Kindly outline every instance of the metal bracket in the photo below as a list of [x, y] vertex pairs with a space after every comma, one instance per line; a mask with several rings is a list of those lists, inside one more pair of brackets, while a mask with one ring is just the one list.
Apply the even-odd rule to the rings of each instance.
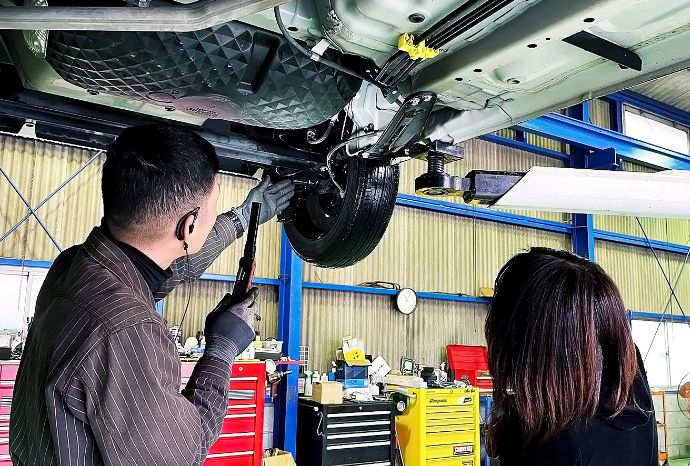
[[640, 56], [634, 52], [584, 30], [563, 39], [563, 41], [570, 44], [601, 57], [619, 64], [623, 67], [630, 68], [638, 71], [642, 71], [642, 60]]
[[431, 92], [419, 92], [408, 97], [394, 116], [391, 122], [373, 146], [366, 150], [370, 157], [381, 157], [389, 154], [393, 154], [406, 148], [422, 139], [422, 134], [436, 101], [436, 95]]
[[587, 168], [613, 171], [621, 169], [622, 163], [621, 159], [617, 155], [616, 150], [613, 148], [596, 150], [586, 155], [585, 163]]

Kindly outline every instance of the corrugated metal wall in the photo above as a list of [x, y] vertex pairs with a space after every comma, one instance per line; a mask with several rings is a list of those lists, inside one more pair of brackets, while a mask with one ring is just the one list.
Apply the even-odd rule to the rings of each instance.
[[[416, 290], [477, 295], [479, 287], [492, 287], [497, 272], [508, 259], [518, 252], [537, 246], [571, 249], [570, 238], [564, 235], [400, 207], [396, 207], [388, 230], [378, 247], [367, 259], [347, 269], [319, 269], [305, 264], [304, 276], [306, 281], [355, 285], [365, 282], [380, 281], [393, 282]], [[396, 367], [402, 355], [418, 358], [428, 364], [436, 364], [444, 359], [444, 349], [446, 344], [482, 344], [485, 306], [451, 302], [422, 300], [413, 316], [405, 317], [396, 312], [392, 300], [388, 297], [311, 290], [304, 293], [303, 344], [310, 346], [318, 370], [329, 368], [326, 364], [335, 356], [335, 350], [343, 336], [351, 335], [367, 339], [369, 352], [385, 354]], [[448, 173], [461, 176], [474, 169], [526, 171], [534, 165], [561, 166], [563, 162], [476, 139], [464, 143], [465, 159], [447, 166]], [[424, 162], [414, 161], [401, 166], [400, 193], [414, 194], [414, 179], [424, 171]], [[546, 213], [533, 213], [538, 217], [558, 221], [569, 221], [569, 215]], [[462, 202], [460, 198], [449, 197], [442, 200]], [[520, 212], [524, 216], [532, 213]]]
[[[57, 186], [80, 168], [94, 154], [86, 150], [0, 135], [0, 164], [30, 204], [35, 206], [51, 193]], [[63, 249], [71, 245], [83, 242], [93, 226], [99, 223], [102, 215], [102, 204], [100, 194], [100, 170], [103, 158], [94, 162], [71, 183], [38, 210], [38, 214]], [[30, 217], [27, 222], [0, 243], [0, 255], [6, 257], [21, 257], [39, 260], [53, 260], [59, 253], [35, 219]], [[4, 232], [9, 230], [29, 211], [5, 179], [0, 179], [0, 228]]]
[[[420, 290], [476, 295], [479, 287], [491, 287], [497, 270], [511, 255], [535, 245], [570, 248], [568, 237], [562, 235], [398, 207], [384, 240], [371, 257], [352, 268], [341, 270], [326, 270], [305, 266], [305, 280], [352, 284], [378, 280], [392, 281]], [[314, 355], [325, 349], [319, 357], [329, 360], [343, 333], [355, 333], [362, 329], [377, 328], [377, 333], [391, 335], [371, 348], [397, 360], [403, 353], [432, 363], [442, 359], [444, 345], [448, 343], [481, 343], [484, 306], [424, 300], [415, 314], [406, 318], [396, 315], [390, 298], [319, 291], [306, 291], [304, 305], [304, 343], [313, 347]], [[3, 137], [0, 141], [0, 162], [33, 205], [38, 202], [85, 163], [93, 154], [88, 151], [15, 138]], [[64, 248], [82, 242], [92, 227], [101, 221], [100, 179], [102, 156], [39, 212]], [[525, 171], [534, 165], [560, 166], [560, 162], [479, 140], [465, 142], [465, 159], [447, 167], [451, 173], [463, 175], [473, 169]], [[184, 336], [192, 334], [201, 327], [205, 316], [229, 287], [223, 283], [204, 281], [189, 286], [183, 285], [165, 300], [164, 313], [171, 325], [179, 321], [190, 289], [192, 298]], [[17, 231], [0, 245], [0, 254], [6, 257], [52, 260], [58, 253], [32, 219], [31, 224]], [[280, 227], [274, 221], [261, 228], [257, 276], [277, 279], [279, 272]], [[220, 210], [225, 210], [240, 203], [255, 181], [221, 176]], [[274, 287], [261, 287], [260, 312], [264, 317], [259, 327], [264, 336], [275, 336], [277, 323], [277, 296]], [[9, 201], [0, 206], [4, 230], [9, 229], [26, 211], [6, 183], [0, 183], [1, 194]], [[208, 272], [233, 275], [242, 247], [241, 240], [222, 254]], [[423, 172], [425, 163], [416, 161], [402, 166], [401, 192], [412, 193], [415, 177]], [[352, 308], [362, 311], [361, 327], [350, 327]], [[540, 217], [566, 222], [569, 216], [560, 214], [535, 214]], [[380, 324], [372, 328], [365, 318], [367, 310], [371, 311]], [[458, 198], [446, 199], [460, 203]], [[343, 325], [335, 325], [339, 318]]]
[[[190, 300], [188, 313], [183, 326], [183, 337], [194, 336], [196, 332], [204, 329], [205, 317], [218, 303], [222, 297], [232, 289], [232, 283], [202, 280], [189, 284], [183, 284], [177, 287], [165, 300], [165, 309], [164, 316], [170, 326], [179, 325], [181, 319], [188, 300]], [[257, 314], [261, 317], [261, 321], [256, 322], [255, 329], [265, 338], [276, 337], [277, 331], [278, 288], [273, 286], [259, 286], [259, 296], [257, 300]]]
[[[669, 287], [651, 249], [639, 248], [605, 242], [596, 242], [595, 258], [614, 279], [620, 288], [627, 307], [632, 311], [662, 313], [667, 312], [680, 315], [681, 311], [671, 295]], [[640, 218], [641, 228], [634, 216], [594, 216], [594, 228], [640, 237], [647, 235], [650, 239], [690, 246], [690, 222], [686, 220], [651, 218]], [[685, 256], [657, 251], [657, 255], [666, 275], [674, 283], [678, 278], [678, 274], [682, 271], [676, 294], [684, 310], [690, 309], [690, 289], [684, 285], [690, 278], [690, 266], [683, 267]], [[645, 172], [655, 172], [650, 168], [626, 162], [623, 167], [626, 171]]]
[[424, 364], [435, 365], [445, 358], [444, 354], [445, 345], [451, 343], [480, 345], [485, 343], [483, 328], [486, 310], [484, 305], [427, 300], [421, 300], [417, 309], [411, 316], [405, 316], [394, 309], [392, 297], [387, 296], [316, 290], [305, 290], [303, 302], [303, 340], [311, 348], [310, 368], [320, 370], [330, 370], [330, 361], [335, 358], [335, 352], [344, 337], [349, 335], [364, 339], [369, 353], [383, 356], [392, 367], [397, 367], [402, 356], [409, 356]]
[[[83, 149], [0, 135], [0, 164], [31, 205], [35, 206], [85, 164], [96, 152]], [[83, 242], [93, 227], [99, 224], [102, 216], [102, 201], [100, 193], [101, 169], [105, 156], [101, 155], [39, 210], [38, 215], [63, 249]], [[28, 221], [0, 243], [0, 257], [53, 261], [59, 252], [35, 219], [31, 217]], [[273, 221], [261, 226], [257, 255], [258, 261], [256, 276], [266, 278], [277, 278], [279, 274], [280, 236], [280, 225]], [[192, 285], [194, 306], [190, 306], [189, 321], [195, 325], [184, 332], [184, 337], [194, 333], [208, 311], [212, 309], [222, 296], [222, 283], [201, 282]], [[0, 180], [0, 225], [0, 229], [4, 234], [29, 211], [5, 179]], [[256, 181], [221, 174], [220, 178], [221, 190], [219, 201], [219, 211], [224, 211], [241, 203]], [[233, 276], [237, 269], [237, 262], [242, 252], [243, 241], [239, 241], [226, 250], [206, 272]], [[262, 287], [261, 312], [267, 314], [260, 327], [270, 336], [275, 336], [277, 323], [277, 299], [270, 287]], [[177, 290], [165, 303], [164, 315], [172, 323], [177, 323], [184, 306], [180, 299], [181, 290]]]

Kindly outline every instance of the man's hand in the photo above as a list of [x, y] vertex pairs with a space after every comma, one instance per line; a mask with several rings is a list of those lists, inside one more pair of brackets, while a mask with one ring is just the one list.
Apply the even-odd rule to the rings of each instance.
[[239, 353], [249, 346], [255, 337], [253, 326], [256, 308], [255, 302], [258, 295], [258, 288], [252, 288], [241, 302], [231, 305], [231, 293], [227, 294], [210, 314], [206, 317], [205, 332], [206, 346], [205, 355], [231, 363]]
[[246, 199], [238, 209], [239, 213], [243, 217], [242, 221], [246, 231], [250, 216], [252, 203], [257, 202], [261, 204], [261, 210], [259, 223], [262, 224], [273, 218], [289, 205], [290, 199], [294, 196], [295, 190], [295, 186], [291, 180], [283, 180], [272, 185], [269, 177], [265, 176], [260, 184], [253, 188], [249, 193]]

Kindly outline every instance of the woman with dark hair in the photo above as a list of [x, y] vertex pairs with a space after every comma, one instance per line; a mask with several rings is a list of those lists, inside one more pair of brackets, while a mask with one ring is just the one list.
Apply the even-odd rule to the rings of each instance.
[[494, 402], [487, 434], [489, 453], [500, 460], [502, 466], [571, 466], [658, 466], [656, 425], [650, 392], [641, 358], [633, 342], [625, 308], [617, 287], [599, 265], [567, 252], [541, 248], [534, 248], [512, 258], [499, 273], [486, 323], [489, 363], [494, 382]]

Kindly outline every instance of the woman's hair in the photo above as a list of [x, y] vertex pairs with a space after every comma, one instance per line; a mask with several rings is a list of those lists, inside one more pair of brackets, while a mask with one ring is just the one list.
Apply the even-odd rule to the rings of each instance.
[[513, 444], [522, 434], [520, 442], [523, 448], [551, 437], [578, 422], [593, 417], [600, 402], [605, 403], [614, 415], [619, 413], [630, 399], [637, 368], [636, 354], [624, 305], [617, 287], [600, 266], [568, 252], [542, 248], [533, 248], [527, 252], [516, 255], [501, 269], [496, 280], [494, 297], [488, 312], [485, 329], [488, 346], [489, 365], [494, 385], [494, 403], [487, 434], [489, 451], [493, 455], [501, 455], [501, 447], [509, 438]]

